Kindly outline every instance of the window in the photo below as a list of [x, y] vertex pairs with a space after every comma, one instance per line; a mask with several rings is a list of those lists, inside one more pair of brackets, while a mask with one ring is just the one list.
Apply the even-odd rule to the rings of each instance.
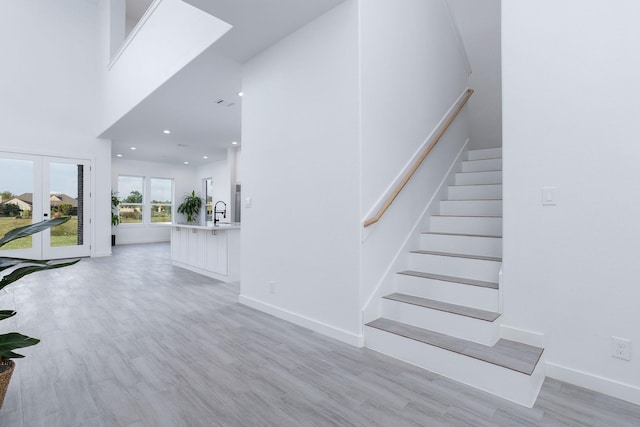
[[160, 178], [150, 178], [150, 196], [151, 200], [150, 207], [150, 219], [151, 223], [171, 223], [172, 219], [172, 197], [173, 191], [172, 186], [173, 182], [172, 179]]
[[204, 178], [205, 196], [205, 201], [206, 221], [209, 222], [213, 221], [213, 183], [212, 178]]
[[143, 223], [144, 177], [126, 176], [119, 176], [118, 183], [118, 193], [121, 200], [119, 211], [120, 220], [122, 224], [130, 224]]
[[150, 178], [120, 175], [118, 179], [118, 196], [120, 200], [119, 213], [120, 219], [122, 224], [149, 224], [172, 223], [173, 179], [167, 178]]

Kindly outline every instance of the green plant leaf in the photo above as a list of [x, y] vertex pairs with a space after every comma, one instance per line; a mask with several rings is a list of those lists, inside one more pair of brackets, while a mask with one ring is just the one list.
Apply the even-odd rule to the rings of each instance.
[[187, 215], [187, 221], [190, 222], [195, 221], [202, 207], [203, 203], [203, 199], [196, 195], [195, 190], [193, 190], [192, 193], [185, 196], [182, 204], [178, 206], [177, 211], [179, 213]]
[[[72, 265], [80, 261], [79, 258], [71, 261], [45, 261], [44, 266], [41, 262], [35, 261], [32, 263], [36, 265], [30, 265], [18, 268], [7, 274], [0, 279], [0, 290], [12, 283], [29, 274], [40, 271], [56, 269]], [[31, 264], [31, 259], [27, 261]]]
[[35, 338], [29, 337], [16, 332], [9, 333], [0, 335], [0, 354], [8, 351], [10, 352], [15, 349], [29, 347], [37, 344], [41, 341]]
[[[71, 260], [37, 260], [18, 258], [4, 257], [0, 257], [0, 272], [10, 269], [8, 273], [4, 273], [0, 279], [0, 290], [12, 283], [29, 274], [40, 271], [60, 268], [72, 265], [80, 261], [79, 259]], [[27, 347], [37, 344], [40, 340], [23, 335], [15, 332], [0, 335], [0, 359], [19, 358], [25, 357], [12, 351], [15, 349]], [[23, 227], [16, 228], [6, 233], [0, 240], [0, 247], [14, 240], [29, 236], [31, 235], [67, 222], [71, 217], [63, 217], [28, 225]], [[9, 318], [16, 314], [14, 310], [0, 310], [0, 321]]]
[[36, 260], [16, 258], [0, 257], [0, 271], [23, 264], [40, 264], [42, 265], [47, 264], [48, 260]]
[[68, 221], [71, 217], [61, 217], [63, 218], [58, 218], [40, 222], [21, 227], [16, 228], [6, 233], [0, 240], [0, 247], [14, 240], [32, 235], [33, 234], [64, 223]]
[[3, 320], [12, 317], [16, 314], [16, 312], [12, 310], [0, 310], [0, 320]]
[[0, 352], [0, 360], [2, 359], [19, 358], [23, 358], [26, 356], [10, 351], [3, 351], [5, 352]]

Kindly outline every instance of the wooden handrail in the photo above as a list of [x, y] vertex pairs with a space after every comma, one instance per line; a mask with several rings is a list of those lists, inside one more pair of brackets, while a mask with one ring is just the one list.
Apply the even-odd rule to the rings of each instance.
[[373, 216], [363, 222], [363, 226], [367, 227], [378, 222], [409, 181], [450, 126], [464, 107], [475, 90], [468, 88], [458, 102], [455, 108], [448, 116], [436, 134], [432, 142], [421, 154], [408, 171], [389, 197]]

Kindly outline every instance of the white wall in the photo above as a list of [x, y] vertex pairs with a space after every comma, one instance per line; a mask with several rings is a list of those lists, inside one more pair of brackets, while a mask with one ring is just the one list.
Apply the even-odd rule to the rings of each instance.
[[432, 131], [466, 86], [467, 77], [465, 64], [458, 48], [456, 36], [448, 18], [445, 4], [440, 0], [406, 0], [400, 3], [387, 0], [360, 1], [361, 15], [362, 123], [362, 211], [363, 215], [374, 205]]
[[155, 3], [151, 6], [152, 12], [139, 30], [129, 35], [122, 48], [114, 57], [105, 78], [104, 86], [105, 102], [101, 125], [101, 130], [105, 130], [119, 119], [230, 29], [230, 25], [180, 0], [163, 0]]
[[218, 200], [226, 203], [227, 214], [225, 218], [219, 216], [220, 221], [234, 222], [235, 218], [235, 194], [236, 190], [235, 185], [238, 183], [240, 159], [240, 150], [236, 147], [229, 147], [227, 151], [227, 159], [210, 163], [197, 168], [197, 184], [202, 188], [203, 196], [205, 191], [203, 180], [206, 178], [212, 178], [213, 182], [213, 189], [214, 205]]
[[245, 303], [355, 345], [359, 342], [360, 328], [358, 305], [360, 219], [359, 214], [358, 53], [358, 5], [356, 0], [349, 0], [287, 37], [245, 64], [243, 85], [242, 172], [243, 197], [252, 198], [252, 206], [242, 210], [242, 259], [241, 302]]
[[109, 215], [110, 159], [110, 143], [95, 138], [101, 100], [99, 87], [101, 58], [108, 57], [108, 43], [101, 33], [104, 22], [98, 3], [76, 0], [61, 5], [58, 1], [47, 0], [35, 2], [2, 2], [0, 9], [0, 38], [3, 42], [0, 78], [0, 117], [3, 133], [0, 149], [35, 154], [77, 157], [84, 157], [92, 160], [91, 184], [92, 188], [91, 225], [92, 255], [108, 255], [110, 251]]
[[108, 24], [109, 34], [109, 58], [110, 58], [117, 53], [125, 39], [125, 34], [129, 33], [124, 31], [127, 26], [126, 13], [126, 0], [108, 0], [109, 20]]
[[204, 193], [204, 187], [202, 181], [206, 178], [212, 178], [213, 182], [213, 193], [214, 201], [220, 200], [228, 204], [230, 201], [229, 185], [230, 180], [229, 169], [227, 160], [221, 160], [197, 167], [197, 178], [199, 187]]
[[[172, 207], [174, 222], [185, 222], [184, 216], [176, 212], [177, 207], [182, 203], [184, 196], [194, 190], [198, 193], [202, 193], [200, 187], [195, 185], [197, 181], [197, 174], [194, 167], [119, 159], [112, 159], [111, 187], [114, 191], [118, 192], [118, 176], [123, 175], [150, 178], [170, 178], [174, 180], [174, 203]], [[115, 230], [117, 245], [124, 244], [170, 241], [170, 228], [164, 225], [144, 224], [119, 224]], [[124, 194], [119, 194], [120, 198], [127, 196]]]
[[[640, 112], [637, 43], [640, 38], [640, 3], [634, 0], [584, 0], [578, 5], [572, 0], [522, 0], [503, 3], [504, 208], [504, 321], [508, 326], [544, 334], [547, 375], [578, 384], [640, 404], [640, 264], [637, 259], [640, 252], [640, 203], [638, 199], [638, 165], [640, 161], [640, 145], [637, 141]], [[632, 361], [624, 361], [610, 357], [610, 336], [632, 339]], [[557, 187], [557, 206], [541, 206], [541, 189], [544, 185]]]
[[[445, 2], [438, 0], [407, 0], [400, 2], [385, 0], [364, 0], [360, 2], [361, 44], [361, 71], [362, 144], [361, 155], [362, 178], [361, 219], [365, 218], [372, 208], [379, 206], [411, 164], [414, 155], [424, 148], [431, 134], [467, 86], [467, 70], [463, 52], [459, 48], [456, 30], [451, 24]], [[429, 158], [380, 222], [365, 230], [362, 251], [362, 276], [361, 305], [366, 302], [389, 268], [420, 217], [467, 138], [467, 122], [464, 113], [446, 134]]]
[[242, 160], [242, 151], [239, 147], [236, 152], [236, 181], [239, 185], [242, 181], [242, 173], [243, 169]]
[[201, 189], [203, 198], [205, 195], [205, 189], [202, 181], [206, 178], [212, 178], [213, 186], [213, 202], [214, 204], [219, 201], [226, 203], [227, 215], [226, 219], [219, 215], [218, 218], [222, 221], [230, 222], [234, 219], [230, 212], [231, 206], [230, 202], [231, 200], [230, 184], [231, 180], [230, 171], [228, 160], [219, 161], [200, 166], [197, 169], [197, 178], [198, 184]]
[[470, 136], [472, 148], [484, 148], [501, 146], [502, 140], [501, 44], [501, 0], [448, 0], [459, 28], [470, 62], [472, 73], [469, 77], [469, 86], [476, 91], [469, 102]]

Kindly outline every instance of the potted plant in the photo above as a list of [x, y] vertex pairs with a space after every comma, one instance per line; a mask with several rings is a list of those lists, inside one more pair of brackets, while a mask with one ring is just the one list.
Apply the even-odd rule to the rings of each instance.
[[116, 243], [116, 239], [115, 230], [120, 222], [118, 207], [121, 201], [117, 197], [117, 193], [112, 191], [111, 194], [111, 222], [112, 228], [111, 243], [114, 247]]
[[[23, 277], [34, 272], [59, 268], [77, 263], [80, 259], [55, 261], [49, 260], [36, 260], [6, 257], [0, 257], [0, 290]], [[11, 359], [25, 357], [13, 351], [15, 350], [35, 345], [40, 341], [13, 331], [9, 333], [0, 334], [0, 408], [1, 408], [15, 364]], [[66, 222], [71, 217], [62, 217], [13, 229], [0, 238], [0, 247], [14, 240], [31, 235]], [[14, 316], [16, 312], [12, 310], [0, 310], [0, 321]]]
[[203, 199], [195, 194], [195, 190], [193, 190], [191, 194], [187, 194], [184, 198], [183, 203], [177, 208], [177, 212], [183, 214], [187, 215], [187, 222], [191, 223], [196, 221], [201, 209], [203, 205]]

